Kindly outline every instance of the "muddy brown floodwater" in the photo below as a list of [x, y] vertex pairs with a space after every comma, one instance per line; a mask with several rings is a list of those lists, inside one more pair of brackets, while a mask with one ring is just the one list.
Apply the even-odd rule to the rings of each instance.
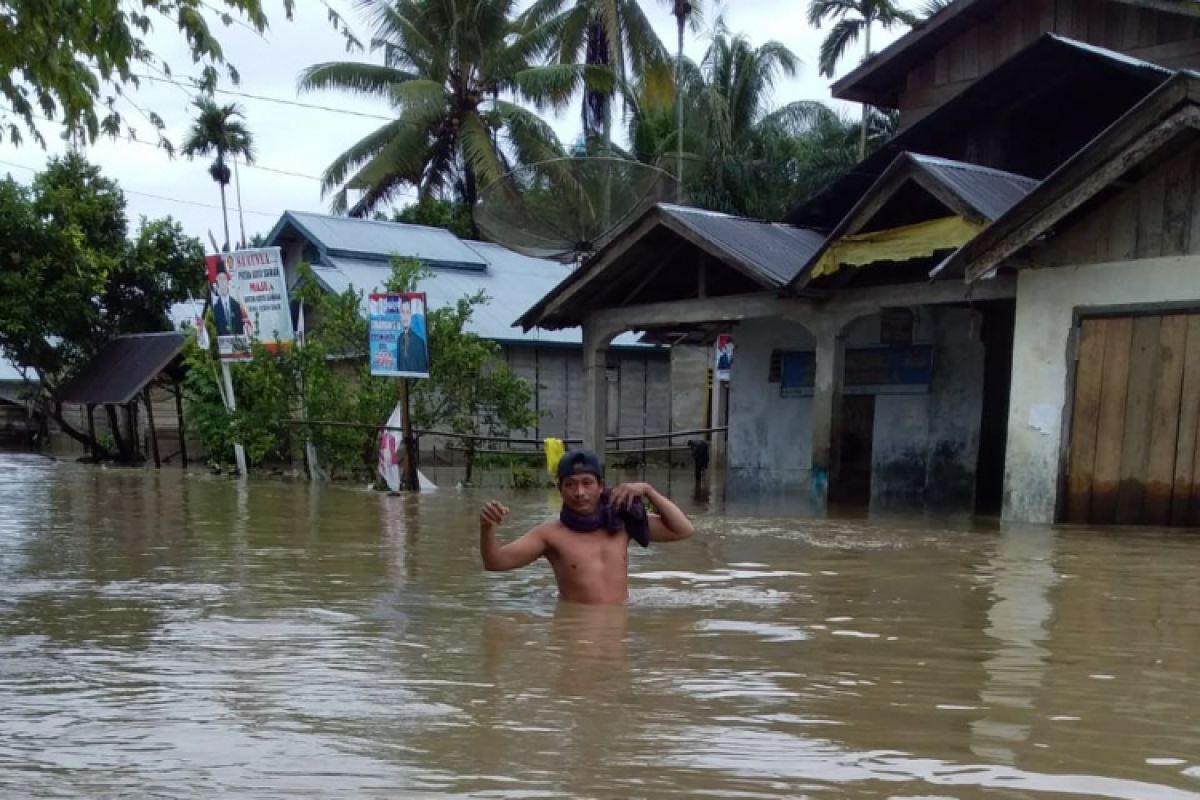
[[[0, 455], [0, 797], [671, 798], [1200, 798], [1200, 537], [1184, 532], [1059, 529], [924, 520], [806, 519], [775, 508], [755, 514], [684, 500], [699, 529], [694, 540], [631, 554], [632, 604], [626, 612], [558, 607], [547, 567], [491, 576], [478, 568], [476, 518], [484, 494], [450, 489], [415, 497], [390, 497], [351, 487], [325, 487], [86, 467], [29, 456]], [[540, 491], [505, 496], [514, 511], [506, 536], [548, 515], [554, 498]]]

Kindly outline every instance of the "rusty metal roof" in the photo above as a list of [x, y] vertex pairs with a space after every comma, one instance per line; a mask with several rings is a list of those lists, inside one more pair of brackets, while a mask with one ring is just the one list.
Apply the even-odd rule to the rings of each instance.
[[59, 391], [58, 398], [63, 403], [85, 405], [122, 405], [130, 402], [180, 354], [186, 341], [186, 333], [172, 331], [168, 332], [121, 336], [109, 342], [78, 375]]

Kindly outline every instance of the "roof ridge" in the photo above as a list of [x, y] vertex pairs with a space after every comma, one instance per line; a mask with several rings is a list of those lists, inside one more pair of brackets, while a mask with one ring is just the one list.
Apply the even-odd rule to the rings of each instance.
[[438, 233], [450, 236], [461, 242], [466, 242], [452, 232], [446, 229], [433, 226], [385, 220], [381, 220], [326, 214], [316, 212], [288, 210], [284, 212], [293, 216], [305, 216], [331, 220], [337, 222], [345, 222], [359, 224], [368, 224], [393, 227], [414, 228]]
[[961, 161], [923, 154], [912, 151], [904, 151], [907, 155], [920, 163], [934, 164], [957, 169], [962, 169], [999, 176], [1017, 179], [1035, 184], [1041, 182], [1036, 179], [1016, 173], [970, 162]]

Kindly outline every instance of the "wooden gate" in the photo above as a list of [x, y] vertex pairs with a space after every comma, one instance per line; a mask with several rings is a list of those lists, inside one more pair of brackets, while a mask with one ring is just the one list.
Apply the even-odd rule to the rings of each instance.
[[1200, 313], [1084, 319], [1079, 336], [1067, 470], [1067, 522], [1105, 524], [1200, 525], [1200, 448], [1197, 444], [1200, 410]]

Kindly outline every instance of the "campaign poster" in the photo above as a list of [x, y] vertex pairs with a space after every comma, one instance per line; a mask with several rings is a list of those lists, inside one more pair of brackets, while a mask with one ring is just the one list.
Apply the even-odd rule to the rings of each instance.
[[714, 370], [716, 379], [720, 381], [729, 381], [734, 349], [734, 344], [732, 338], [729, 334], [723, 334], [718, 336], [715, 349], [715, 366]]
[[207, 257], [206, 262], [210, 287], [210, 302], [217, 333], [218, 351], [222, 360], [250, 360], [250, 342], [259, 341], [271, 350], [292, 345], [294, 334], [280, 249], [268, 248], [244, 250]]
[[373, 293], [368, 296], [369, 344], [370, 370], [372, 375], [386, 377], [429, 378], [429, 358], [426, 319], [426, 295], [422, 293]]

